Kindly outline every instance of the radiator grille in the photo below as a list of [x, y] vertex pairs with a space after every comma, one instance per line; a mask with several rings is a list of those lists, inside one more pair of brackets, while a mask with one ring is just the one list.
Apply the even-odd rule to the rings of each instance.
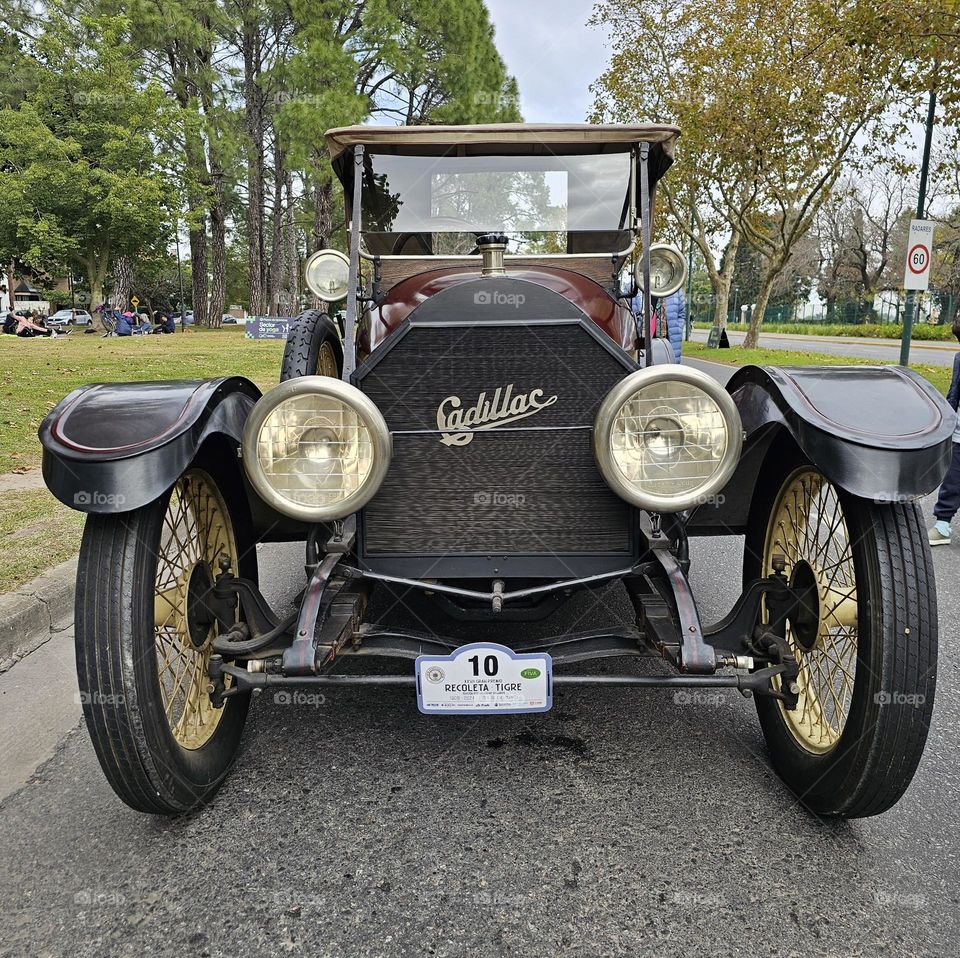
[[[360, 386], [381, 409], [393, 433], [394, 457], [384, 485], [364, 510], [362, 549], [366, 556], [577, 555], [581, 554], [626, 555], [631, 553], [631, 508], [611, 492], [596, 468], [592, 450], [592, 426], [601, 400], [627, 370], [579, 321], [557, 324], [450, 326], [413, 324], [361, 378]], [[438, 410], [514, 410], [525, 414], [489, 428], [478, 428], [468, 434], [438, 431]], [[531, 413], [523, 402], [531, 395], [540, 407]]]

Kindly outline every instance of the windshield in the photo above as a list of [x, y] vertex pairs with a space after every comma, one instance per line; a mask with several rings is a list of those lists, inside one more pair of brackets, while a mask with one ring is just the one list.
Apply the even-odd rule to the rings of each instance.
[[557, 156], [406, 156], [366, 154], [363, 187], [363, 227], [369, 248], [380, 253], [470, 252], [478, 232], [505, 232], [514, 240], [510, 252], [566, 252], [573, 243], [583, 252], [595, 245], [599, 253], [626, 245], [620, 232], [628, 227], [631, 154], [619, 153]]

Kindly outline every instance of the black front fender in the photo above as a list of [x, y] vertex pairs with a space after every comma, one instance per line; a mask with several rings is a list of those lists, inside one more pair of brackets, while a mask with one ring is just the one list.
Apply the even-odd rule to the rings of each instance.
[[746, 366], [736, 372], [726, 385], [740, 412], [746, 436], [740, 466], [717, 501], [699, 508], [691, 520], [691, 532], [744, 531], [759, 476], [776, 468], [785, 433], [833, 484], [856, 496], [881, 502], [914, 500], [937, 489], [950, 463], [956, 414], [933, 386], [906, 367], [884, 366], [794, 367], [789, 368]]
[[170, 487], [189, 465], [204, 442], [214, 435], [226, 436], [238, 446], [247, 416], [261, 394], [256, 385], [241, 377], [225, 377], [219, 379], [89, 385], [76, 390], [60, 402], [45, 418], [38, 432], [43, 449], [43, 476], [49, 490], [63, 503], [84, 513], [124, 512], [146, 505]]

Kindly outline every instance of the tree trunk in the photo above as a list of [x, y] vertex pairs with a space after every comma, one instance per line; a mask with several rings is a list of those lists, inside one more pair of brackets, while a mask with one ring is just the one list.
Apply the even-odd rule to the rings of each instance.
[[15, 269], [15, 265], [12, 260], [7, 266], [6, 275], [6, 281], [8, 292], [9, 307], [10, 311], [15, 311], [16, 307], [15, 296], [16, 276]]
[[716, 298], [713, 326], [727, 327], [730, 288], [735, 266], [736, 255], [742, 235], [736, 229], [732, 234], [724, 252], [721, 269], [715, 274], [711, 276], [711, 282]]
[[284, 285], [286, 297], [283, 315], [294, 315], [299, 312], [299, 286], [300, 260], [298, 250], [295, 216], [296, 205], [293, 194], [293, 176], [288, 171], [285, 178], [285, 199], [286, 205], [284, 223], [284, 255], [285, 277]]
[[199, 217], [197, 224], [190, 229], [189, 236], [191, 257], [192, 291], [191, 298], [195, 324], [199, 326], [207, 324], [208, 260], [208, 248], [206, 228], [206, 215]]
[[[207, 202], [206, 188], [210, 182], [204, 140], [199, 128], [200, 109], [196, 98], [198, 65], [197, 56], [203, 52], [177, 39], [166, 49], [173, 82], [172, 91], [178, 104], [185, 114], [183, 143], [190, 252], [192, 281], [191, 296], [195, 324], [205, 326], [207, 315], [208, 266], [207, 253]], [[186, 304], [180, 303], [181, 314], [186, 311]]]
[[132, 292], [133, 276], [133, 268], [130, 259], [122, 255], [115, 258], [112, 272], [113, 280], [113, 289], [111, 298], [115, 306], [122, 311], [128, 308]]
[[211, 204], [211, 285], [210, 304], [206, 323], [213, 329], [221, 326], [226, 294], [226, 216], [222, 170], [216, 168], [213, 172], [213, 200]]
[[96, 307], [104, 303], [103, 287], [106, 277], [107, 270], [106, 258], [93, 258], [82, 261], [90, 290], [91, 300], [90, 312], [94, 323], [98, 328], [102, 328], [102, 323], [98, 322], [100, 314], [96, 313]]
[[[316, 186], [313, 191], [313, 221], [311, 233], [311, 248], [306, 252], [310, 253], [330, 247], [333, 227], [332, 219], [333, 205], [333, 190], [331, 181], [327, 181]], [[324, 308], [324, 304], [312, 291], [309, 295], [309, 302], [311, 309]]]
[[275, 153], [272, 223], [272, 237], [270, 267], [270, 315], [284, 315], [281, 311], [281, 302], [283, 294], [284, 268], [283, 258], [284, 232], [283, 228], [285, 211], [284, 212], [283, 189], [285, 176], [284, 171], [284, 153], [278, 148]]
[[311, 253], [317, 250], [330, 247], [333, 227], [332, 221], [333, 205], [333, 184], [329, 180], [315, 187], [313, 195], [314, 207], [314, 214], [311, 237], [312, 245]]
[[188, 169], [188, 179], [187, 198], [191, 213], [189, 231], [192, 283], [192, 308], [196, 326], [207, 325], [208, 281], [207, 199], [203, 185], [209, 182], [204, 145], [199, 133], [188, 127], [185, 133], [185, 153]]
[[760, 329], [771, 291], [779, 271], [768, 268], [763, 275], [755, 304], [751, 316], [749, 328], [742, 346], [746, 348], [754, 348], [758, 346]]
[[247, 197], [246, 220], [248, 248], [249, 300], [248, 308], [251, 315], [262, 315], [266, 310], [265, 244], [264, 227], [264, 152], [265, 125], [264, 94], [257, 81], [262, 65], [262, 56], [259, 23], [254, 16], [245, 19], [242, 39], [244, 66], [244, 103], [247, 140]]

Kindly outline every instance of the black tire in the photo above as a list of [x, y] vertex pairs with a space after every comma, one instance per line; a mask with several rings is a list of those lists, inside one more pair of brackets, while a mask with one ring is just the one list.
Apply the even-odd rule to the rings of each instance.
[[[209, 480], [232, 528], [237, 564], [242, 575], [256, 579], [255, 549], [247, 524], [237, 520], [228, 494], [220, 491], [212, 472], [192, 467], [172, 489], [147, 506], [122, 514], [88, 516], [80, 550], [75, 617], [78, 679], [85, 719], [98, 759], [114, 792], [131, 808], [152, 814], [186, 813], [206, 803], [220, 786], [237, 754], [249, 704], [249, 695], [230, 697], [221, 710], [212, 711], [208, 695], [202, 705], [209, 721], [191, 730], [186, 713], [192, 690], [200, 710], [204, 655], [209, 656], [210, 633], [201, 648], [182, 639], [177, 653], [175, 626], [157, 625], [155, 607], [164, 608], [156, 593], [163, 544], [168, 505], [178, 509], [192, 490]], [[161, 655], [170, 659], [169, 669], [182, 669], [182, 688], [170, 691]], [[182, 722], [173, 727], [181, 691], [183, 696]], [[207, 534], [208, 553], [218, 548], [222, 533], [213, 542]], [[165, 693], [172, 702], [170, 719], [164, 706]], [[170, 612], [167, 621], [182, 622]]]
[[281, 382], [308, 375], [325, 375], [339, 377], [343, 367], [343, 347], [336, 325], [327, 314], [319, 310], [307, 310], [292, 320], [284, 351], [280, 378]]
[[[775, 769], [806, 807], [817, 814], [850, 818], [877, 815], [894, 806], [909, 786], [924, 750], [934, 704], [938, 637], [936, 594], [930, 550], [920, 510], [916, 504], [879, 504], [850, 495], [826, 482], [815, 468], [797, 459], [765, 477], [755, 501], [745, 545], [744, 568], [745, 581], [770, 572], [771, 549], [778, 551], [783, 541], [784, 511], [771, 540], [766, 537], [778, 503], [792, 498], [795, 511], [801, 512], [795, 491], [806, 475], [821, 476], [816, 531], [803, 536], [813, 544], [798, 544], [795, 567], [806, 561], [800, 553], [817, 554], [819, 542], [836, 539], [837, 532], [821, 537], [821, 513], [829, 514], [827, 497], [832, 495], [842, 511], [843, 552], [823, 547], [822, 558], [813, 561], [834, 576], [842, 565], [854, 570], [854, 604], [846, 614], [857, 626], [841, 625], [842, 606], [832, 603], [839, 615], [825, 614], [822, 597], [815, 641], [805, 653], [789, 629], [788, 635], [799, 663], [808, 655], [837, 663], [837, 670], [821, 673], [835, 690], [840, 682], [839, 700], [849, 700], [837, 740], [810, 746], [802, 712], [787, 713], [777, 699], [756, 697], [759, 718]], [[810, 710], [810, 729], [824, 725], [824, 717], [838, 712], [825, 694], [824, 705]], [[806, 682], [814, 686], [820, 668], [810, 662]], [[851, 683], [841, 661], [855, 664]], [[831, 598], [844, 589], [830, 582]], [[848, 588], [843, 603], [852, 596]]]

